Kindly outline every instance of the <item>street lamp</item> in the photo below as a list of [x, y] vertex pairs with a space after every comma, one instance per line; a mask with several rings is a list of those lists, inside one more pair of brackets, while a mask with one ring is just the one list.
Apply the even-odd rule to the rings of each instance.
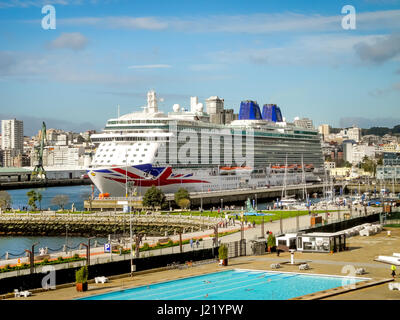
[[40, 243], [38, 242], [37, 242], [33, 244], [31, 248], [31, 251], [26, 249], [25, 248], [25, 252], [28, 252], [29, 253], [30, 263], [30, 273], [33, 274], [34, 272], [34, 247]]
[[65, 242], [66, 248], [66, 254], [68, 251], [68, 226], [66, 223], [66, 244]]
[[223, 205], [223, 200], [221, 197], [221, 213], [222, 215]]
[[87, 260], [87, 266], [91, 265], [90, 264], [90, 240], [96, 237], [92, 237], [88, 238], [88, 244], [82, 243], [80, 244], [86, 247], [86, 248], [87, 254], [86, 252]]

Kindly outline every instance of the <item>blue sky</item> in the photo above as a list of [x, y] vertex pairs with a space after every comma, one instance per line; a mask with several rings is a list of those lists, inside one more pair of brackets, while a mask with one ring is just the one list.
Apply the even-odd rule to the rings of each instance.
[[[154, 89], [164, 101], [159, 108], [168, 112], [176, 102], [188, 107], [190, 96], [197, 95], [202, 102], [210, 96], [217, 95], [225, 99], [225, 107], [238, 111], [241, 100], [252, 99], [260, 104], [275, 103], [281, 107], [284, 116], [291, 122], [295, 116], [312, 118], [316, 124], [327, 123], [335, 127], [356, 124], [366, 128], [375, 125], [392, 126], [400, 122], [400, 0], [321, 1], [161, 1], [99, 1], [69, 0], [39, 1], [0, 0], [0, 118], [14, 117], [25, 120], [26, 135], [38, 130], [42, 119], [51, 127], [76, 130], [87, 128], [101, 129], [108, 118], [116, 116], [118, 103], [122, 113], [138, 110], [145, 102], [147, 90]], [[42, 8], [46, 4], [52, 4], [56, 10], [56, 30], [45, 30], [41, 28]], [[356, 30], [343, 30], [341, 22], [344, 16], [341, 12], [344, 5], [352, 5], [356, 10]]]

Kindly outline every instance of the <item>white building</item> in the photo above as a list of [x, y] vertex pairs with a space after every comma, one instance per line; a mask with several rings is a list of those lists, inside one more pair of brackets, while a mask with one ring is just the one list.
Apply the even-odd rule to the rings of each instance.
[[310, 129], [312, 129], [314, 128], [313, 121], [311, 119], [305, 118], [301, 118], [301, 119], [297, 117], [294, 120], [294, 124], [299, 127]]
[[23, 132], [23, 121], [13, 119], [11, 120], [2, 120], [1, 124], [2, 136], [2, 150], [7, 150], [5, 149], [14, 150], [18, 154], [23, 152], [24, 139]]
[[366, 156], [369, 158], [375, 158], [376, 151], [376, 147], [374, 146], [369, 146], [365, 144], [352, 144], [351, 142], [347, 142], [343, 144], [344, 160], [349, 162], [355, 165], [361, 162], [364, 158]]
[[356, 143], [360, 142], [361, 138], [361, 129], [357, 127], [354, 127], [350, 128], [346, 128], [340, 131], [339, 136], [340, 136], [344, 139], [354, 140]]

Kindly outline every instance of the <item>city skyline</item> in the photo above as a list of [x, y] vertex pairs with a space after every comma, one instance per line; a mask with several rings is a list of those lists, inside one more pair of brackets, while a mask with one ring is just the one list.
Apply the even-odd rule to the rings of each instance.
[[[81, 131], [88, 129], [102, 130], [107, 119], [117, 117], [117, 104], [121, 114], [137, 111], [146, 103], [146, 92], [153, 88], [164, 100], [160, 105], [161, 111], [170, 112], [174, 103], [189, 106], [191, 96], [198, 96], [201, 103], [211, 96], [217, 95], [225, 100], [225, 108], [231, 108], [238, 112], [240, 101], [250, 99], [262, 104], [275, 103], [281, 107], [284, 116], [291, 122], [296, 117], [312, 118], [315, 126], [326, 123], [334, 127], [347, 127], [355, 124], [361, 127], [382, 126], [392, 127], [400, 122], [398, 114], [400, 87], [400, 18], [399, 1], [360, 1], [300, 2], [254, 1], [247, 3], [236, 1], [203, 2], [177, 1], [166, 3], [154, 1], [144, 3], [123, 1], [0, 1], [1, 40], [0, 57], [0, 119], [23, 119], [27, 136], [38, 131], [43, 120], [51, 127]], [[44, 30], [41, 25], [44, 16], [40, 11], [45, 4], [52, 4], [56, 10], [56, 30]], [[342, 7], [351, 4], [356, 10], [356, 30], [342, 29]]]

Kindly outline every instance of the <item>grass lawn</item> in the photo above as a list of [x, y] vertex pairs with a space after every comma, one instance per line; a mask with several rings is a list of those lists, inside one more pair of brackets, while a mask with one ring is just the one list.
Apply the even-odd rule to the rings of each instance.
[[[264, 217], [264, 223], [271, 221], [278, 220], [282, 217], [284, 219], [303, 215], [307, 215], [310, 213], [307, 211], [267, 211], [261, 210], [263, 211], [258, 211], [264, 213], [273, 214], [269, 216], [244, 216], [244, 218], [247, 218], [247, 221], [252, 223], [254, 220], [257, 224], [261, 224]], [[197, 216], [224, 217], [225, 213], [234, 218], [237, 216], [240, 220], [240, 213], [233, 212], [226, 210], [223, 214], [219, 214], [215, 211], [211, 212], [212, 211], [203, 211], [202, 215], [199, 211], [185, 212], [170, 212], [171, 215], [180, 215], [187, 216], [191, 214], [194, 216]], [[325, 213], [325, 210], [313, 210], [312, 213]], [[328, 210], [328, 212], [335, 212], [335, 210]], [[163, 212], [162, 214], [167, 214], [167, 212]]]

